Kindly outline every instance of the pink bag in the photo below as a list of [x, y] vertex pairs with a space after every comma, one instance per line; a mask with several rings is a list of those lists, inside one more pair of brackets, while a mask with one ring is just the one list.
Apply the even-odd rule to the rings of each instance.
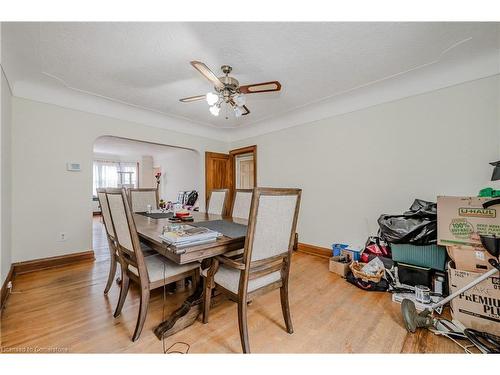
[[372, 236], [368, 238], [366, 243], [365, 248], [361, 256], [361, 261], [365, 263], [369, 262], [369, 255], [371, 254], [378, 257], [392, 258], [392, 257], [389, 245], [376, 236]]

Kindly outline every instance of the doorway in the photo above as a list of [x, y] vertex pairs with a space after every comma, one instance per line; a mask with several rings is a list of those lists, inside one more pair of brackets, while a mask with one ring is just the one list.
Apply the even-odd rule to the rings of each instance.
[[257, 146], [255, 145], [232, 150], [228, 153], [233, 157], [233, 186], [237, 189], [252, 189], [257, 186]]
[[[229, 189], [229, 202], [232, 202], [235, 189], [251, 189], [257, 186], [257, 146], [255, 145], [232, 150], [227, 154], [222, 153], [206, 152], [205, 157], [205, 161], [206, 203], [208, 203], [208, 199], [212, 190], [225, 188]], [[226, 215], [230, 214], [228, 206]]]
[[255, 186], [254, 165], [253, 154], [244, 154], [235, 156], [234, 164], [235, 162], [235, 189], [250, 189]]

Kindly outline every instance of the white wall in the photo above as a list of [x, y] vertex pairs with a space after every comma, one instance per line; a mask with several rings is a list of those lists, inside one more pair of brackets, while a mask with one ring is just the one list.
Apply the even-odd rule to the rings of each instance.
[[160, 197], [166, 200], [176, 202], [178, 191], [196, 190], [201, 193], [204, 188], [204, 171], [201, 167], [204, 162], [204, 157], [192, 150], [180, 149], [170, 151], [162, 157], [154, 160], [154, 165], [161, 167], [162, 174], [160, 182]]
[[492, 169], [487, 163], [500, 157], [499, 120], [499, 75], [376, 106], [233, 143], [230, 148], [258, 144], [258, 186], [297, 187], [304, 189], [298, 228], [300, 242], [328, 247], [335, 242], [363, 243], [368, 235], [377, 231], [377, 217], [383, 213], [401, 213], [410, 206], [415, 197], [434, 201], [437, 195], [476, 195], [482, 187], [495, 185], [489, 181]]
[[153, 173], [153, 157], [145, 155], [141, 159], [139, 169], [139, 186], [142, 188], [147, 188], [156, 187], [156, 184], [152, 181], [154, 180]]
[[11, 265], [11, 144], [10, 140], [11, 136], [11, 117], [12, 97], [10, 88], [2, 70], [0, 73], [0, 104], [1, 120], [0, 143], [1, 154], [0, 175], [0, 213], [0, 244], [1, 248], [0, 255], [0, 286], [5, 281]]
[[[105, 135], [109, 135], [175, 146], [191, 148], [202, 154], [206, 151], [222, 152], [228, 148], [226, 143], [116, 119], [14, 97], [13, 101], [12, 154], [12, 258], [14, 262], [53, 256], [88, 250], [92, 248], [91, 237], [92, 232], [91, 207], [93, 144], [96, 138]], [[81, 162], [82, 172], [66, 172], [65, 167], [68, 161]], [[57, 242], [58, 232], [67, 232], [67, 242]], [[203, 177], [204, 167], [203, 159], [199, 157], [198, 167]], [[199, 188], [204, 195], [204, 185]]]

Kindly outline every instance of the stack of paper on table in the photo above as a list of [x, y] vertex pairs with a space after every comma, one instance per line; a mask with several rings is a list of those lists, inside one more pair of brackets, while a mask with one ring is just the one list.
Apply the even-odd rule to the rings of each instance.
[[216, 241], [219, 234], [218, 232], [205, 228], [184, 224], [172, 224], [165, 227], [163, 232], [160, 236], [161, 239], [170, 245], [174, 246], [177, 248], [183, 248]]

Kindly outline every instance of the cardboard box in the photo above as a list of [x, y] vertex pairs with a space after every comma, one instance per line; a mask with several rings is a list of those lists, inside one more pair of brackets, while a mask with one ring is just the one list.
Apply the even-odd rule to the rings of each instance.
[[347, 277], [346, 276], [350, 270], [349, 266], [350, 262], [345, 263], [341, 263], [340, 260], [345, 258], [341, 256], [335, 256], [330, 258], [329, 263], [329, 271], [337, 274], [343, 277]]
[[452, 245], [454, 246], [447, 246], [447, 253], [454, 262], [456, 269], [480, 273], [484, 273], [493, 268], [489, 262], [490, 259], [494, 259], [483, 246], [478, 246]]
[[[500, 277], [497, 273], [496, 276], [491, 277], [465, 292], [451, 301], [452, 317], [457, 320], [466, 327], [484, 331], [495, 335], [500, 336]], [[454, 263], [450, 261], [448, 273], [449, 277], [450, 293], [454, 292], [467, 285], [482, 274], [466, 271], [455, 269]]]
[[472, 246], [481, 245], [479, 234], [493, 234], [500, 235], [500, 205], [496, 205], [485, 209], [481, 206], [492, 198], [474, 197], [453, 197], [439, 196], [437, 200], [438, 238], [438, 244], [443, 246], [450, 245], [465, 245]]

